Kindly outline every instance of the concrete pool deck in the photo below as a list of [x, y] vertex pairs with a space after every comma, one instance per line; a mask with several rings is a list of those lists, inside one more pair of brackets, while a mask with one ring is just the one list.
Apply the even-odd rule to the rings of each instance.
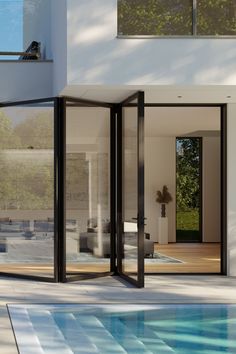
[[78, 282], [62, 284], [60, 283], [47, 283], [9, 278], [0, 278], [0, 354], [17, 354], [17, 351], [10, 321], [8, 315], [6, 304], [13, 303], [22, 303], [26, 304], [35, 303], [133, 303], [236, 303], [236, 277], [214, 276], [198, 276], [165, 275], [161, 276], [146, 276], [146, 284], [144, 289], [137, 289], [115, 277], [109, 277], [86, 280]]

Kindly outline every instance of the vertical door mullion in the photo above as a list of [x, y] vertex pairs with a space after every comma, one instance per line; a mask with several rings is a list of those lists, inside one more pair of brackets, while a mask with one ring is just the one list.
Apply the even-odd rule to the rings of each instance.
[[59, 147], [58, 137], [59, 133], [58, 119], [59, 113], [59, 102], [58, 98], [55, 98], [54, 103], [54, 277], [56, 282], [60, 281], [59, 280], [59, 270], [58, 272], [59, 266], [59, 256], [58, 258], [59, 247], [58, 243], [59, 241], [58, 234], [59, 236], [58, 213], [58, 165], [59, 155], [58, 151]]
[[57, 98], [58, 114], [58, 124], [58, 148], [57, 171], [58, 176], [57, 185], [57, 219], [58, 237], [58, 241], [57, 248], [58, 252], [57, 256], [58, 260], [58, 282], [66, 282], [66, 244], [65, 221], [65, 205], [66, 201], [65, 194], [65, 163], [66, 135], [66, 116], [65, 99], [62, 97]]
[[110, 271], [115, 274], [117, 272], [116, 251], [116, 220], [117, 210], [116, 205], [117, 207], [116, 200], [116, 170], [117, 172], [116, 163], [116, 153], [117, 151], [116, 146], [117, 142], [116, 137], [116, 114], [117, 116], [116, 108], [115, 104], [110, 110], [110, 253], [111, 257], [110, 258]]
[[221, 275], [227, 275], [227, 106], [226, 104], [221, 107], [221, 163], [221, 217]]
[[138, 114], [137, 118], [138, 122], [138, 139], [137, 143], [138, 149], [138, 170], [137, 168], [138, 174], [138, 282], [140, 287], [144, 287], [144, 92], [138, 92]]
[[[117, 255], [118, 274], [131, 283], [138, 287], [144, 287], [144, 92], [138, 92], [131, 96], [119, 105], [117, 121], [117, 236], [118, 240], [117, 244], [118, 248]], [[124, 185], [123, 186], [124, 160], [123, 118], [124, 120], [123, 111], [123, 107], [131, 105], [133, 100], [137, 100], [137, 113], [136, 117], [137, 131], [137, 164], [136, 168], [137, 178], [137, 229], [138, 227], [137, 234], [137, 279], [133, 279], [123, 268], [123, 258], [125, 257], [124, 246], [124, 232], [123, 228], [124, 216], [123, 193]]]
[[117, 187], [116, 185], [117, 193], [117, 247], [117, 269], [120, 276], [122, 273], [122, 266], [123, 248], [123, 244], [122, 239], [123, 235], [122, 216], [122, 175], [123, 171], [122, 164], [122, 147], [123, 143], [122, 132], [122, 107], [121, 105], [117, 105], [117, 124], [116, 128], [117, 132], [116, 131], [117, 137]]

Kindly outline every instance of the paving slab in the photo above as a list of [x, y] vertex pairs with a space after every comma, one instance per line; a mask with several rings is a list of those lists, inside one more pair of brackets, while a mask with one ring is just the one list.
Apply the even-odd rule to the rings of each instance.
[[141, 303], [236, 303], [236, 277], [214, 276], [198, 276], [164, 275], [162, 276], [146, 276], [145, 289], [138, 289], [122, 280], [117, 277], [108, 277], [92, 279], [63, 284], [48, 283], [10, 278], [0, 278], [0, 354], [17, 354], [17, 351], [10, 321], [8, 315], [6, 304], [11, 303], [21, 303], [25, 304], [36, 303]]

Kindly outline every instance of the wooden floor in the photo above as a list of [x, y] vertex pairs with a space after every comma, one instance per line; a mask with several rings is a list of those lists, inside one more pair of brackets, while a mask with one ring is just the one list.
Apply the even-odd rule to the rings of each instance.
[[[165, 264], [145, 262], [145, 272], [148, 273], [220, 273], [220, 243], [190, 243], [192, 244], [184, 243], [171, 243], [173, 244], [163, 245], [155, 244], [155, 251], [167, 256], [180, 260], [183, 263], [169, 263]], [[52, 265], [44, 264], [5, 264], [0, 266], [0, 272], [4, 272], [18, 274], [31, 275], [46, 276], [53, 277], [53, 269]], [[94, 273], [109, 272], [109, 263], [101, 264], [82, 264], [80, 263], [76, 264], [67, 264], [67, 272], [86, 273]], [[132, 262], [135, 265], [136, 267], [136, 263]]]
[[220, 273], [220, 248], [221, 248], [219, 243], [171, 243], [173, 244], [163, 245], [155, 244], [155, 251], [160, 253], [177, 259], [182, 261], [184, 263], [170, 264], [159, 264], [155, 265], [145, 264], [145, 272], [158, 272], [191, 273]]

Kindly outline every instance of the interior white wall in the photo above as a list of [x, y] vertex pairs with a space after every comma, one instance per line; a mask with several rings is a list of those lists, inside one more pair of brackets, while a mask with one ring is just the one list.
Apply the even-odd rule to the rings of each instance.
[[169, 230], [169, 242], [176, 242], [176, 136], [198, 136], [202, 137], [203, 143], [203, 147], [202, 151], [203, 155], [203, 178], [202, 182], [203, 186], [203, 242], [220, 242], [220, 109], [217, 107], [171, 107], [145, 108], [145, 215], [147, 218], [146, 232], [150, 233], [153, 240], [158, 241], [158, 217], [160, 214], [159, 206], [155, 201], [155, 195], [157, 190], [162, 188], [165, 183], [168, 186], [173, 197], [173, 201], [167, 207]]
[[227, 249], [227, 274], [231, 276], [236, 276], [236, 152], [236, 141], [235, 137], [236, 127], [236, 104], [229, 104], [227, 110], [227, 210]]
[[145, 137], [145, 217], [147, 218], [146, 222], [145, 231], [149, 233], [153, 241], [158, 242], [158, 218], [160, 215], [160, 205], [155, 201], [156, 197], [156, 191], [162, 189], [163, 185], [167, 185], [170, 192], [173, 198], [172, 202], [168, 204], [167, 208], [168, 226], [168, 238], [169, 242], [175, 242], [176, 238], [175, 214], [176, 184], [175, 144], [175, 137]]
[[[24, 0], [23, 17], [23, 36], [24, 50], [28, 47], [32, 41], [36, 41], [41, 42], [42, 57], [46, 59], [52, 59], [51, 30], [51, 18], [53, 17], [51, 13], [51, 0]], [[59, 0], [58, 3], [59, 3], [63, 0]]]
[[187, 38], [129, 39], [117, 39], [117, 0], [67, 0], [68, 16], [68, 43], [67, 47], [68, 63], [68, 85], [82, 84], [108, 84], [143, 85], [147, 84], [166, 85], [204, 85], [208, 84], [229, 85], [236, 84], [236, 39]]
[[202, 191], [203, 205], [202, 203], [203, 210], [202, 214], [203, 218], [203, 242], [220, 242], [221, 238], [221, 218], [220, 201], [221, 197], [220, 190], [221, 186], [220, 185], [221, 178], [220, 169], [220, 137], [204, 137], [202, 143]]

